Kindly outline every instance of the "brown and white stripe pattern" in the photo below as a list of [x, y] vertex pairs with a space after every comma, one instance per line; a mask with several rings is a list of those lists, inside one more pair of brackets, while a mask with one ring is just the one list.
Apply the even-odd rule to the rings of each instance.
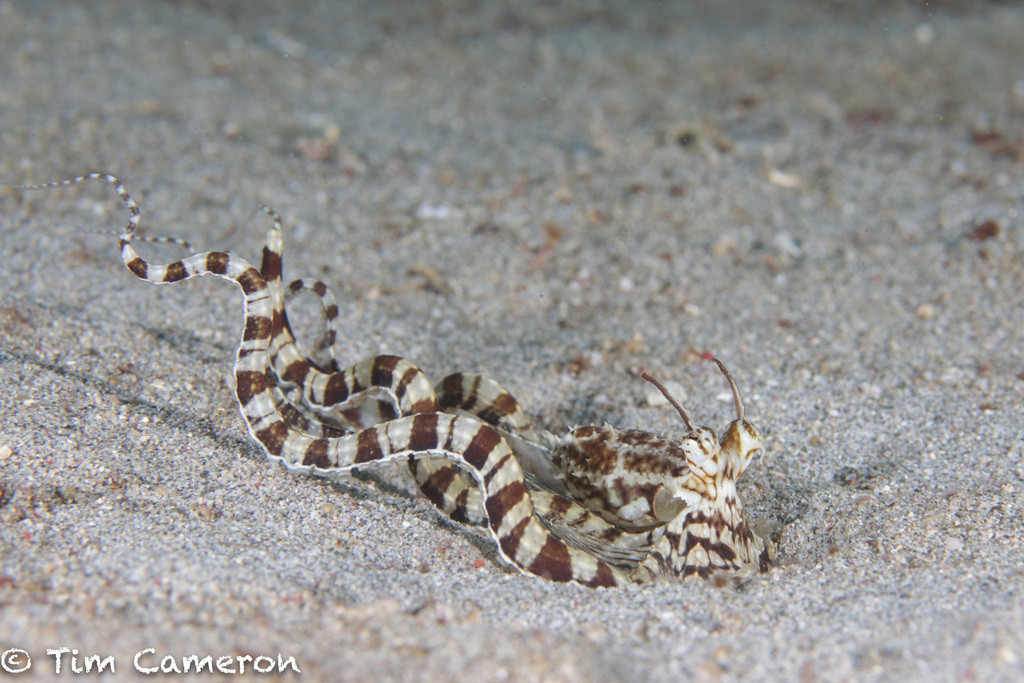
[[651, 547], [649, 553], [633, 576], [640, 580], [646, 575], [653, 577], [661, 575], [708, 578], [717, 571], [734, 571], [742, 573], [767, 572], [776, 560], [776, 546], [771, 540], [759, 536], [747, 525], [735, 482], [754, 456], [764, 449], [763, 439], [754, 425], [740, 417], [729, 425], [719, 441], [710, 443], [693, 438], [687, 439], [684, 444], [692, 474], [685, 510], [668, 524], [661, 539]]
[[[269, 371], [269, 354], [276, 316], [269, 286], [260, 271], [241, 258], [224, 252], [204, 252], [163, 266], [148, 263], [138, 255], [131, 243], [139, 218], [139, 209], [117, 178], [107, 174], [94, 174], [47, 186], [66, 185], [99, 178], [113, 185], [131, 216], [120, 237], [122, 259], [130, 272], [141, 279], [160, 284], [177, 282], [208, 273], [236, 282], [244, 296], [244, 327], [234, 366], [236, 396], [251, 433], [271, 457], [292, 468], [322, 474], [345, 471], [380, 460], [432, 457], [449, 458], [473, 476], [483, 492], [489, 527], [502, 558], [521, 571], [554, 581], [574, 582], [593, 587], [617, 585], [627, 579], [619, 569], [556, 538], [537, 517], [517, 459], [499, 433], [478, 419], [435, 412], [413, 413], [349, 435], [326, 438], [304, 434], [289, 424], [278, 407], [282, 399], [274, 373]], [[371, 374], [395, 371], [401, 363], [381, 360], [362, 370]], [[358, 380], [359, 370], [349, 376]]]
[[624, 530], [611, 524], [572, 500], [544, 489], [531, 490], [531, 496], [536, 513], [544, 525], [565, 542], [615, 566], [633, 572], [647, 556], [651, 545], [661, 537], [664, 527], [638, 533]]
[[[304, 403], [317, 413], [343, 425], [347, 420], [345, 409], [364, 400], [364, 392], [372, 391], [381, 394], [395, 409], [395, 414], [383, 416], [387, 418], [421, 412], [433, 412], [438, 409], [432, 383], [420, 369], [403, 357], [383, 355], [360, 363], [343, 371], [324, 372], [300, 352], [287, 320], [284, 288], [282, 284], [283, 256], [283, 234], [280, 216], [268, 207], [260, 207], [272, 218], [273, 224], [264, 246], [260, 271], [266, 282], [272, 305], [272, 325], [269, 351], [271, 366], [280, 383], [300, 387]], [[333, 322], [337, 315], [337, 307], [326, 286], [313, 284], [311, 290], [320, 297], [326, 320]], [[329, 336], [337, 334], [332, 323], [327, 328]]]
[[[566, 485], [567, 471], [554, 471], [552, 451], [540, 445], [527, 418], [513, 397], [495, 381], [473, 373], [461, 373], [442, 380], [437, 393], [418, 367], [397, 356], [379, 356], [340, 372], [333, 361], [324, 367], [302, 356], [295, 343], [284, 308], [286, 294], [281, 284], [281, 234], [278, 214], [264, 208], [274, 221], [260, 270], [226, 252], [205, 252], [165, 265], [148, 264], [132, 246], [140, 210], [115, 176], [93, 174], [35, 187], [54, 187], [97, 179], [112, 184], [131, 216], [119, 239], [125, 266], [140, 279], [158, 283], [174, 282], [209, 273], [235, 282], [243, 291], [245, 323], [235, 362], [236, 396], [250, 430], [271, 457], [297, 469], [321, 474], [345, 471], [380, 460], [401, 459], [424, 464], [417, 478], [434, 501], [454, 516], [472, 521], [472, 508], [491, 531], [502, 558], [523, 572], [558, 581], [604, 586], [646, 581], [658, 576], [705, 577], [717, 569], [766, 571], [774, 559], [775, 545], [751, 532], [744, 520], [734, 481], [764, 444], [754, 426], [744, 420], [738, 390], [725, 369], [736, 398], [738, 416], [717, 444], [709, 429], [693, 427], [687, 413], [669, 396], [692, 431], [680, 448], [649, 434], [622, 430], [617, 438], [638, 447], [626, 457], [634, 471], [642, 472], [651, 453], [660, 449], [672, 464], [672, 488], [645, 490], [635, 482], [607, 482], [625, 487], [623, 496], [584, 509]], [[310, 280], [289, 286], [292, 294], [309, 289], [320, 296], [330, 331], [338, 312], [325, 286]], [[568, 441], [593, 441], [601, 430], [586, 427], [571, 434]], [[580, 456], [570, 468], [598, 470], [601, 464]], [[301, 396], [294, 406], [285, 392], [291, 387]], [[638, 523], [630, 504], [649, 516]], [[688, 474], [678, 468], [680, 451], [684, 453]], [[369, 396], [376, 413], [359, 404]]]
[[590, 554], [568, 545], [552, 534], [535, 513], [532, 500], [517, 460], [508, 445], [492, 427], [472, 418], [441, 413], [423, 413], [402, 417], [345, 437], [330, 439], [313, 439], [289, 428], [272, 414], [261, 413], [259, 403], [254, 395], [244, 410], [254, 435], [273, 456], [280, 457], [289, 467], [321, 474], [347, 470], [377, 460], [408, 458], [442, 457], [456, 463], [473, 476], [483, 491], [487, 522], [502, 557], [525, 572], [560, 582], [574, 581], [589, 586], [612, 586], [626, 579], [621, 571]]
[[737, 416], [718, 440], [710, 427], [694, 426], [689, 413], [671, 396], [665, 387], [644, 372], [643, 377], [659, 388], [680, 414], [691, 431], [681, 444], [690, 475], [680, 497], [683, 503], [682, 510], [665, 526], [663, 535], [650, 549], [645, 559], [632, 575], [633, 579], [641, 582], [660, 576], [708, 578], [718, 570], [746, 574], [767, 572], [776, 560], [776, 546], [772, 540], [760, 537], [747, 525], [735, 483], [751, 461], [764, 451], [765, 445], [759, 430], [745, 418], [741, 396], [732, 376], [718, 359], [711, 357], [725, 376], [733, 392]]
[[[279, 381], [300, 388], [303, 413], [310, 413], [337, 428], [360, 429], [404, 415], [441, 410], [468, 413], [494, 426], [512, 446], [523, 464], [540, 463], [534, 469], [545, 469], [549, 457], [536, 455], [543, 450], [524, 411], [510, 393], [493, 380], [475, 373], [459, 373], [446, 377], [438, 386], [439, 396], [423, 372], [405, 359], [394, 356], [376, 356], [343, 371], [337, 370], [337, 359], [333, 347], [338, 337], [336, 299], [323, 282], [298, 279], [283, 289], [283, 238], [282, 221], [277, 213], [263, 207], [274, 223], [263, 250], [261, 272], [267, 281], [274, 307], [274, 322], [271, 344], [271, 364]], [[409, 469], [421, 492], [452, 519], [469, 524], [483, 524], [485, 519], [480, 491], [471, 477], [450, 461], [436, 459], [409, 461]], [[309, 291], [318, 297], [323, 315], [324, 335], [329, 345], [333, 367], [326, 372], [300, 353], [289, 323], [285, 307], [286, 299], [302, 291]], [[304, 429], [296, 421], [292, 425]]]
[[[401, 415], [437, 412], [438, 404], [432, 383], [420, 369], [401, 357], [384, 355], [365, 360], [345, 370], [339, 369], [334, 349], [338, 336], [337, 326], [338, 308], [334, 296], [326, 286], [318, 281], [296, 280], [285, 290], [282, 285], [283, 265], [283, 230], [279, 214], [264, 208], [274, 222], [263, 249], [261, 272], [267, 281], [274, 307], [274, 322], [270, 347], [270, 362], [279, 382], [299, 388], [302, 410], [337, 428], [354, 431], [391, 420]], [[437, 459], [410, 459], [407, 467], [424, 496], [455, 521], [479, 525], [487, 521], [480, 492], [471, 477], [450, 461]], [[325, 331], [333, 366], [324, 370], [300, 352], [288, 320], [285, 306], [287, 299], [302, 291], [312, 292], [320, 301]], [[291, 425], [309, 433], [302, 424], [292, 421]]]
[[[323, 334], [312, 345], [310, 360], [316, 358], [315, 365], [319, 369], [325, 372], [335, 372], [341, 368], [335, 350], [339, 340], [337, 330], [337, 319], [339, 315], [339, 308], [332, 292], [322, 281], [310, 278], [303, 278], [292, 281], [284, 288], [284, 304], [286, 305], [298, 295], [305, 292], [311, 293], [315, 295], [319, 304], [324, 325]], [[289, 321], [285, 316], [285, 325]]]
[[[608, 524], [573, 501], [546, 490], [538, 490], [527, 481], [527, 486], [537, 514], [547, 528], [570, 544], [618, 566], [634, 568], [642, 558], [639, 549], [651, 543], [652, 535], [629, 533]], [[477, 373], [457, 373], [444, 378], [438, 385], [437, 402], [442, 410], [463, 412], [481, 419], [493, 426], [506, 441], [514, 443], [527, 442], [539, 448], [537, 436], [520, 405], [510, 393], [495, 381]], [[409, 459], [409, 466], [422, 493], [455, 521], [473, 524], [485, 524], [488, 518], [482, 494], [471, 472], [445, 458], [417, 458]], [[310, 291], [320, 299], [327, 339], [337, 340], [337, 308], [330, 290], [317, 280], [296, 280], [288, 288], [292, 295], [301, 291]], [[281, 253], [269, 261], [278, 265], [268, 268], [267, 252], [280, 251], [280, 244], [267, 241], [270, 245], [265, 253], [263, 272], [280, 279]], [[375, 388], [374, 383], [390, 379], [386, 374], [371, 372], [362, 383], [348, 382], [348, 386]], [[279, 348], [297, 349], [284, 310], [279, 310], [289, 337], [279, 343]], [[314, 425], [295, 419], [287, 420], [301, 431], [316, 437]], [[370, 367], [389, 357], [384, 356], [364, 361], [362, 367]], [[348, 421], [352, 423], [369, 419], [364, 414], [356, 418], [353, 408]], [[284, 413], [295, 408], [279, 400], [279, 409]], [[386, 415], [379, 422], [395, 417]]]
[[[380, 389], [392, 394], [408, 396], [405, 406], [399, 404], [394, 406], [402, 415], [439, 409], [449, 412], [461, 411], [472, 415], [503, 431], [534, 442], [540, 442], [528, 418], [514, 397], [496, 381], [477, 373], [463, 372], [447, 376], [438, 384], [429, 388], [403, 368], [401, 373], [381, 374], [369, 373], [349, 381], [334, 379], [349, 388], [348, 392], [327, 393], [314, 387], [314, 380], [327, 383], [326, 379], [316, 379], [320, 375], [338, 374], [340, 366], [335, 348], [339, 334], [337, 323], [339, 312], [336, 297], [323, 282], [313, 279], [297, 279], [282, 289], [283, 243], [280, 217], [272, 210], [263, 208], [275, 221], [264, 248], [261, 270], [271, 289], [277, 315], [282, 322], [276, 326], [271, 346], [274, 356], [285, 354], [286, 358], [274, 361], [275, 370], [284, 383], [293, 382], [304, 387], [304, 396], [315, 408], [333, 408], [328, 401], [343, 395], [346, 400], [360, 391]], [[285, 308], [286, 302], [301, 292], [313, 293], [320, 303], [323, 327], [323, 345], [330, 357], [330, 363], [326, 365], [303, 358], [290, 327]], [[290, 371], [290, 364], [304, 361], [314, 367], [315, 371]], [[394, 382], [396, 378], [401, 381], [396, 385], [383, 385], [379, 382]]]
[[[283, 265], [283, 230], [280, 215], [265, 207], [273, 222], [262, 253], [261, 272], [268, 284], [274, 309], [274, 322], [270, 347], [270, 363], [279, 382], [299, 388], [301, 413], [315, 415], [319, 420], [339, 429], [355, 431], [405, 415], [436, 412], [439, 407], [432, 383], [420, 369], [401, 357], [384, 355], [365, 360], [345, 370], [339, 370], [334, 348], [338, 335], [336, 323], [338, 310], [335, 298], [326, 285], [318, 281], [296, 280], [285, 290], [282, 285]], [[421, 492], [442, 511], [456, 521], [479, 525], [487, 521], [480, 492], [471, 477], [450, 461], [437, 459], [409, 459], [408, 467]], [[319, 298], [332, 366], [325, 371], [300, 352], [288, 320], [285, 306], [287, 299], [302, 291], [309, 291]], [[299, 422], [293, 418], [293, 411], [281, 410], [292, 426], [311, 434], [307, 422]]]
[[[521, 406], [511, 394], [495, 381], [479, 374], [466, 372], [449, 375], [438, 384], [437, 398], [440, 410], [457, 414], [464, 413], [484, 421], [498, 431], [513, 450], [522, 468], [536, 477], [537, 461], [547, 462], [548, 458]], [[484, 522], [480, 492], [474, 481], [459, 468], [445, 461], [431, 460], [410, 461], [410, 469], [422, 493], [438, 507], [454, 520], [471, 524], [479, 524]], [[539, 458], [534, 454], [543, 450], [543, 455]]]
[[691, 475], [682, 447], [677, 443], [643, 431], [615, 429], [609, 425], [577, 428], [555, 442], [552, 449], [552, 463], [572, 498], [610, 523], [623, 529], [640, 532], [661, 526], [675, 518], [684, 505], [680, 495], [687, 487]]

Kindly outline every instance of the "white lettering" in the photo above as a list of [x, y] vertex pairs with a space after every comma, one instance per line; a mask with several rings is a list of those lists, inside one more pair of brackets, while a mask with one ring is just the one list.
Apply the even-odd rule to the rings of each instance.
[[146, 649], [138, 651], [133, 658], [133, 664], [135, 669], [141, 673], [148, 674], [156, 673], [159, 669], [156, 667], [144, 667], [140, 664], [140, 660], [143, 655], [148, 653], [151, 654], [155, 654], [155, 648], [146, 648]]
[[58, 649], [47, 649], [46, 654], [54, 657], [54, 673], [59, 674], [61, 670], [61, 663], [63, 654], [72, 652], [71, 648], [62, 647]]
[[101, 659], [99, 655], [85, 656], [85, 672], [89, 673], [92, 672], [93, 667], [96, 666], [97, 673], [101, 673], [109, 666], [111, 673], [116, 673], [115, 668], [115, 661], [113, 655], [109, 655]]
[[209, 673], [213, 673], [213, 663], [212, 656], [207, 655], [201, 659], [196, 655], [185, 656], [183, 660], [184, 666], [184, 673], [189, 673], [193, 666], [196, 673], [200, 673], [205, 666]]
[[[264, 656], [258, 656], [253, 663], [253, 668], [260, 673], [267, 673], [273, 670], [274, 666], [274, 660], [268, 656], [262, 655]], [[261, 666], [261, 662], [265, 662], [266, 663]]]
[[229, 656], [222, 656], [217, 659], [216, 662], [217, 671], [221, 673], [228, 673], [232, 674], [237, 672], [234, 669], [230, 668], [233, 664], [233, 659]]
[[162, 673], [181, 673], [181, 672], [173, 655], [167, 655], [161, 660], [160, 669]]
[[280, 673], [284, 671], [286, 665], [290, 666], [293, 671], [297, 673], [301, 673], [301, 672], [294, 657], [290, 656], [286, 660], [282, 660], [282, 656], [278, 653], [278, 672]]
[[[198, 673], [245, 674], [247, 662], [251, 673], [273, 673], [276, 664], [278, 674], [290, 670], [297, 673], [302, 673], [294, 657], [277, 654], [276, 663], [273, 656], [265, 655], [238, 655], [233, 657], [227, 655], [216, 657], [212, 655], [160, 655], [159, 664], [154, 665], [157, 653], [155, 648], [145, 648], [136, 653], [133, 660], [134, 670], [147, 675], [159, 672], [165, 674]], [[115, 663], [113, 655], [102, 659], [98, 656], [85, 657], [85, 671], [92, 671], [94, 667], [100, 674], [108, 668], [113, 674]], [[63, 654], [72, 653], [69, 663], [76, 665], [78, 660], [73, 658], [77, 651], [66, 648], [46, 652], [55, 658], [55, 672], [59, 672], [60, 664]]]

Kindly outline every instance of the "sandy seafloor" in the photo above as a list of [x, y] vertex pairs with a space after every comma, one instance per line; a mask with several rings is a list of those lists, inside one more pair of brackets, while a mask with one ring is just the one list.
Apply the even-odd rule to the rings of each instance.
[[[544, 429], [603, 422], [679, 435], [679, 419], [635, 374], [641, 364], [671, 384], [701, 422], [722, 428], [733, 415], [721, 375], [699, 355], [713, 351], [731, 367], [769, 446], [741, 481], [751, 517], [782, 527], [780, 567], [737, 587], [668, 583], [606, 591], [551, 584], [502, 567], [487, 536], [446, 521], [410, 489], [398, 467], [333, 483], [285, 472], [250, 441], [230, 391], [230, 370], [242, 314], [237, 288], [213, 277], [161, 288], [131, 278], [120, 262], [114, 238], [126, 215], [108, 186], [0, 195], [0, 647], [27, 651], [36, 680], [53, 676], [52, 647], [116, 657], [116, 678], [131, 678], [133, 654], [153, 647], [145, 666], [165, 655], [294, 656], [306, 680], [1024, 680], [1024, 455], [1024, 10], [1012, 3], [576, 3], [294, 3], [238, 2], [0, 2], [0, 180], [37, 183], [101, 169], [119, 174], [142, 207], [144, 230], [257, 259], [267, 221], [251, 211], [263, 201], [286, 218], [286, 277], [319, 276], [339, 294], [346, 361], [385, 351], [411, 357], [435, 379], [458, 370], [479, 370], [505, 383]], [[306, 340], [318, 329], [315, 305], [300, 299], [292, 316]], [[178, 256], [167, 246], [139, 245], [155, 259]]]

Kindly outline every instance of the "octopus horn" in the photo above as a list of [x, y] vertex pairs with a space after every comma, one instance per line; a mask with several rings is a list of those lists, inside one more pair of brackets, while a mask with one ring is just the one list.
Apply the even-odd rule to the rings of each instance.
[[692, 418], [688, 412], [670, 393], [664, 385], [654, 378], [644, 370], [640, 370], [640, 377], [646, 381], [654, 385], [677, 411], [682, 418], [688, 430], [692, 432], [695, 428]]
[[721, 362], [715, 357], [711, 357], [710, 360], [717, 364], [717, 365], [728, 381], [731, 387], [734, 397], [738, 420], [742, 421], [744, 418], [744, 409], [739, 391], [733, 378], [729, 372]]

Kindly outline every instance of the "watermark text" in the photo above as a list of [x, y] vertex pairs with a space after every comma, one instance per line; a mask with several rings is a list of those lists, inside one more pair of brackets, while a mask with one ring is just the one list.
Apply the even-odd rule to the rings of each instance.
[[[188, 674], [205, 673], [226, 675], [302, 673], [294, 657], [278, 653], [274, 656], [264, 654], [258, 655], [175, 654], [164, 653], [153, 647], [147, 647], [137, 651], [131, 659], [131, 666], [134, 671], [144, 674]], [[47, 648], [44, 656], [38, 657], [40, 663], [35, 663], [31, 654], [26, 649], [11, 647], [0, 653], [0, 671], [14, 675], [27, 672], [34, 666], [51, 670], [55, 675], [68, 674], [116, 673], [121, 665], [113, 654], [86, 654], [73, 647]]]

